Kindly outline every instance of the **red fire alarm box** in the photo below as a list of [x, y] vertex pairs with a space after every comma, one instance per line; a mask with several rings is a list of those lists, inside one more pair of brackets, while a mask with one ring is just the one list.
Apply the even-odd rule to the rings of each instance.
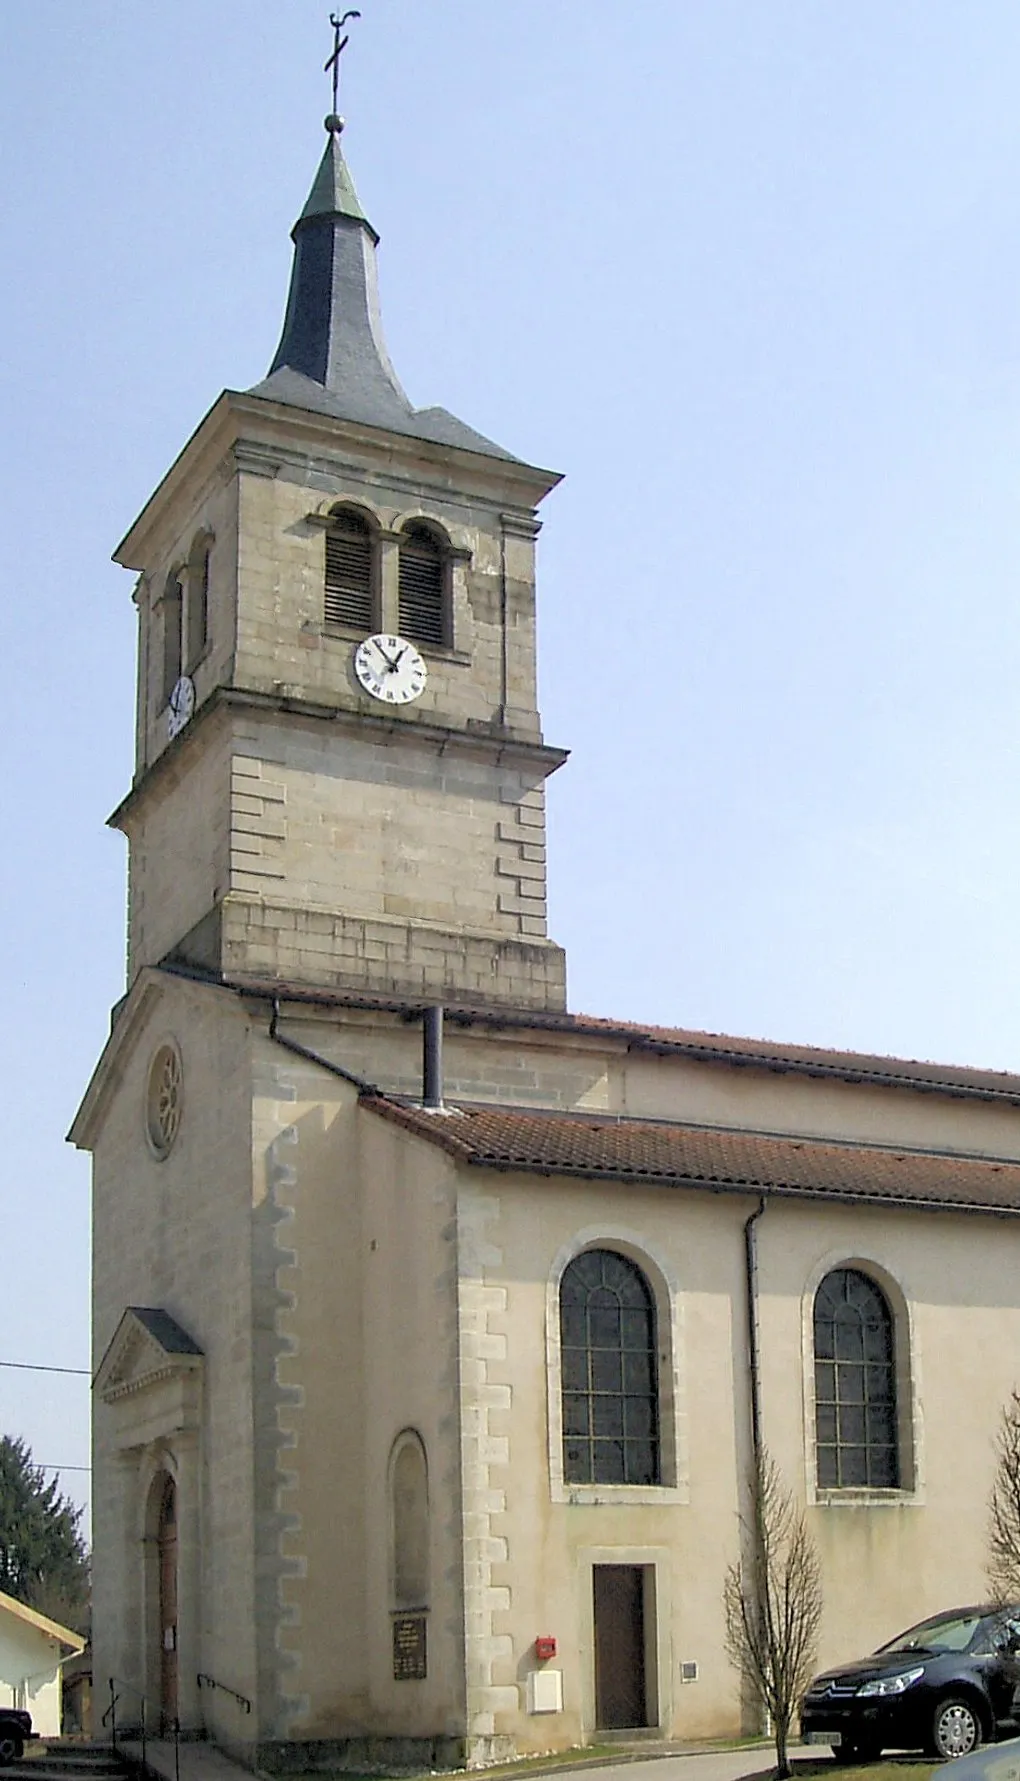
[[557, 1642], [554, 1636], [540, 1636], [536, 1638], [534, 1647], [536, 1656], [540, 1661], [546, 1661], [555, 1657], [557, 1652]]

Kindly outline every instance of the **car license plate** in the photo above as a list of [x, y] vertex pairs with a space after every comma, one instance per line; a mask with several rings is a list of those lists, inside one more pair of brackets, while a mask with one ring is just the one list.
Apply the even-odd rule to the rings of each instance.
[[836, 1731], [830, 1732], [815, 1731], [806, 1733], [801, 1740], [806, 1744], [821, 1744], [828, 1745], [834, 1748], [840, 1748], [842, 1741], [841, 1734]]

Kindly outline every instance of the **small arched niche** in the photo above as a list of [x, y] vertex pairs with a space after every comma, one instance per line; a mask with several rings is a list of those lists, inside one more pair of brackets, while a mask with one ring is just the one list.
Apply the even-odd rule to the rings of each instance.
[[428, 1474], [425, 1447], [416, 1430], [406, 1429], [397, 1437], [391, 1452], [389, 1474], [391, 1570], [392, 1607], [399, 1610], [427, 1609], [430, 1595], [430, 1540]]

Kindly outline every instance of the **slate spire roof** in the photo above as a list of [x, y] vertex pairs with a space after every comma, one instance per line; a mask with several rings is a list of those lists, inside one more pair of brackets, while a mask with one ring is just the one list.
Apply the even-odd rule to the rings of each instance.
[[294, 261], [282, 336], [268, 376], [248, 393], [255, 396], [498, 458], [509, 459], [511, 455], [439, 407], [416, 411], [400, 384], [385, 345], [379, 304], [376, 253], [379, 238], [363, 211], [341, 149], [341, 120], [327, 118], [328, 141], [307, 201], [293, 230]]

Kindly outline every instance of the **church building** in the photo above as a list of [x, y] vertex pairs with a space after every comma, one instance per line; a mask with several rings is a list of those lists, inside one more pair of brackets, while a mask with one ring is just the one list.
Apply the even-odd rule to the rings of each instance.
[[325, 151], [299, 220], [282, 339], [263, 382], [219, 396], [128, 532], [115, 559], [134, 574], [139, 638], [134, 779], [111, 821], [129, 840], [128, 986], [71, 1132], [94, 1164], [94, 1670], [97, 1702], [180, 1726], [269, 1771], [416, 1761], [439, 1767], [604, 1741], [730, 1735], [748, 1723], [746, 1694], [723, 1649], [723, 1575], [737, 1557], [754, 1443], [764, 1443], [802, 1505], [820, 1554], [825, 1602], [819, 1662], [855, 1657], [932, 1611], [983, 1599], [986, 1507], [1000, 1410], [1020, 1375], [1020, 1077], [588, 1018], [568, 1012], [564, 953], [546, 931], [545, 785], [567, 756], [544, 737], [536, 701], [535, 550], [540, 503], [558, 482], [439, 408], [415, 409], [397, 379], [380, 330], [375, 231], [360, 207], [331, 114]]

